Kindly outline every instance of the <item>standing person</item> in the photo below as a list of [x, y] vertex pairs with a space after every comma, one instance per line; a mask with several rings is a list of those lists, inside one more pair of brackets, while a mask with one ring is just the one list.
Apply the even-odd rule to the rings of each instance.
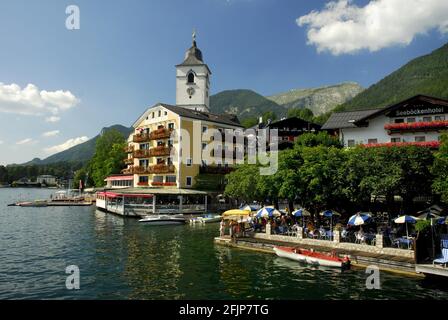
[[232, 219], [229, 225], [229, 230], [231, 239], [234, 239], [234, 235], [235, 237], [234, 232], [235, 232], [234, 227], [234, 222]]
[[224, 235], [225, 228], [225, 224], [224, 220], [221, 220], [220, 227], [220, 237], [223, 237]]

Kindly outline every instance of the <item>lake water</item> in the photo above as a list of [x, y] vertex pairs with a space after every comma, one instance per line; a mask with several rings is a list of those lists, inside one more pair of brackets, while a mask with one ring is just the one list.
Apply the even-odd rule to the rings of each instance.
[[[218, 225], [196, 226], [163, 226], [157, 227], [142, 225], [133, 219], [127, 219], [98, 211], [93, 207], [65, 207], [31, 208], [7, 207], [7, 204], [22, 200], [47, 199], [53, 191], [42, 189], [0, 189], [0, 299], [416, 299], [448, 299], [448, 286], [436, 282], [381, 272], [381, 290], [368, 290], [365, 285], [367, 275], [361, 268], [342, 272], [334, 270], [308, 267], [267, 254], [222, 247], [214, 244], [213, 239], [218, 233]], [[77, 265], [80, 270], [80, 290], [67, 290], [65, 286], [66, 277], [65, 268], [70, 265]]]

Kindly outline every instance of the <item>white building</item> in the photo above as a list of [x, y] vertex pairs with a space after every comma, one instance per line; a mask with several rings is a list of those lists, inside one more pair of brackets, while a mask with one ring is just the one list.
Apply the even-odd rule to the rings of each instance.
[[339, 136], [345, 147], [351, 147], [358, 145], [377, 146], [395, 144], [401, 145], [406, 144], [411, 144], [435, 147], [438, 147], [442, 132], [448, 130], [448, 101], [441, 99], [422, 95], [418, 95], [402, 102], [380, 109], [375, 109], [333, 113], [321, 129], [332, 132]]
[[56, 185], [57, 183], [57, 178], [53, 176], [49, 175], [41, 175], [37, 177], [36, 182], [41, 184], [42, 185]]

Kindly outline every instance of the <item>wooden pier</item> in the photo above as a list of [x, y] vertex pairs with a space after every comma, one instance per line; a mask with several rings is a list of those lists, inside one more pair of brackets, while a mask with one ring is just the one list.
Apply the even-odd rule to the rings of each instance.
[[446, 277], [448, 278], [448, 267], [445, 267], [441, 265], [434, 264], [417, 264], [415, 267], [415, 271], [420, 274], [435, 276], [439, 276]]

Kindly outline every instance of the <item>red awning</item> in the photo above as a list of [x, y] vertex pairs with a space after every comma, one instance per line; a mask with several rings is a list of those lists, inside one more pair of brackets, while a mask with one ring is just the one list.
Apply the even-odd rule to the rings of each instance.
[[119, 197], [132, 198], [151, 198], [154, 196], [151, 194], [127, 194], [111, 192], [106, 192], [101, 194], [104, 195], [108, 198], [115, 198]]

